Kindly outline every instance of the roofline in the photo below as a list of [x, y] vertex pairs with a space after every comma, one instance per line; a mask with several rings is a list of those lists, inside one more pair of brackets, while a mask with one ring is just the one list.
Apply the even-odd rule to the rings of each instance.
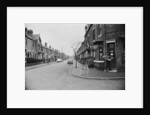
[[90, 24], [90, 25], [87, 31], [86, 32], [84, 38], [86, 36], [90, 29], [93, 24]]
[[27, 37], [27, 38], [32, 40], [36, 42], [37, 42], [37, 41], [30, 37], [26, 35], [24, 36]]

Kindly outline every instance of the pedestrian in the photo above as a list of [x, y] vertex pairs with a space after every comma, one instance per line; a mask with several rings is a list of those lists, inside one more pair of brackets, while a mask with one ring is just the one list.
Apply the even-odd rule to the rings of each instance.
[[111, 61], [111, 57], [109, 56], [108, 55], [107, 64], [107, 71], [111, 70], [111, 66], [110, 65]]
[[111, 60], [111, 58], [108, 54], [103, 56], [105, 63], [105, 70], [103, 71], [109, 72], [107, 71], [111, 70], [111, 64], [110, 66]]

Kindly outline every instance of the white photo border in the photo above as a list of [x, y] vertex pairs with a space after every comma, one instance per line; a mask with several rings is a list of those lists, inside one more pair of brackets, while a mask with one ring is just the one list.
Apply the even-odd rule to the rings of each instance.
[[[7, 7], [7, 108], [143, 108], [143, 48], [143, 7]], [[126, 46], [126, 67], [125, 90], [77, 90], [25, 90], [25, 63], [24, 61], [25, 51], [24, 47], [25, 41], [24, 42], [25, 23], [109, 23], [113, 24], [121, 23], [125, 24], [126, 28], [126, 34], [125, 38]]]

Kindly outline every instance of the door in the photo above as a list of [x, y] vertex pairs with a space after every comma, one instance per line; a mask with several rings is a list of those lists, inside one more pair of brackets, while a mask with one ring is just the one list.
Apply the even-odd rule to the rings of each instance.
[[115, 69], [116, 67], [116, 62], [115, 49], [115, 42], [111, 42], [113, 43], [107, 43], [107, 52], [108, 54], [111, 58], [112, 59], [110, 63], [111, 69]]

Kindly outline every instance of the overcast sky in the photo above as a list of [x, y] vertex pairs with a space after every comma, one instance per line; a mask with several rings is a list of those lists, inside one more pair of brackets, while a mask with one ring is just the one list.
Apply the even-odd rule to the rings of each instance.
[[52, 48], [59, 50], [60, 52], [62, 47], [63, 52], [68, 55], [73, 55], [73, 49], [71, 47], [74, 43], [79, 42], [83, 42], [85, 33], [85, 25], [87, 24], [60, 24], [62, 23], [58, 24], [59, 23], [55, 24], [50, 24], [44, 23], [46, 24], [42, 23], [38, 24], [33, 23], [29, 24], [30, 23], [26, 24], [25, 23], [25, 27], [27, 27], [27, 29], [31, 29], [33, 30], [33, 34], [40, 34], [40, 35], [42, 42], [43, 46], [44, 45], [46, 41], [49, 48], [49, 44]]

